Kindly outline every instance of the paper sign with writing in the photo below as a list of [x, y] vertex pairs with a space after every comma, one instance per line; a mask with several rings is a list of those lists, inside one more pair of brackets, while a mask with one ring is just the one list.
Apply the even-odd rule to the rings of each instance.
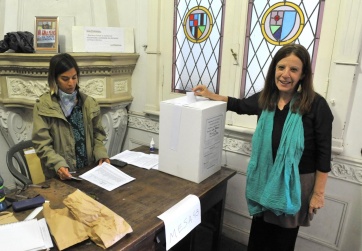
[[72, 26], [72, 32], [73, 52], [98, 52], [121, 53], [134, 53], [134, 38], [133, 29], [129, 28], [111, 27], [94, 27]]
[[84, 32], [84, 38], [86, 42], [85, 50], [88, 52], [124, 52], [124, 33], [123, 29], [119, 28], [106, 27], [104, 28], [89, 27], [85, 27]]
[[162, 214], [157, 217], [163, 220], [165, 225], [166, 245], [166, 249], [168, 250], [176, 244], [201, 222], [201, 210], [200, 201], [198, 197], [194, 195], [188, 195], [182, 200]]

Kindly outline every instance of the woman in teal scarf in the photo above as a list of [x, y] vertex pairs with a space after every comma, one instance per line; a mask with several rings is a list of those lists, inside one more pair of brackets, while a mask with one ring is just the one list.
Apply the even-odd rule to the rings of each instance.
[[193, 89], [196, 95], [227, 102], [227, 109], [239, 114], [258, 115], [258, 123], [252, 139], [252, 151], [247, 173], [246, 196], [249, 212], [253, 217], [248, 246], [249, 251], [253, 250], [260, 251], [266, 250], [293, 251], [300, 226], [309, 226], [312, 218], [318, 209], [324, 206], [324, 193], [328, 174], [330, 170], [332, 127], [333, 116], [325, 99], [313, 90], [311, 62], [308, 51], [302, 45], [290, 44], [280, 48], [273, 58], [268, 70], [263, 90], [247, 98], [241, 99], [219, 95], [209, 91], [206, 86], [200, 85]]

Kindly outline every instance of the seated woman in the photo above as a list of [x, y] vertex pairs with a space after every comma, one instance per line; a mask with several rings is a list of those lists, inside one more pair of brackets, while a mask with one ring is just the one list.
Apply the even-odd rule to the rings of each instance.
[[69, 54], [63, 53], [55, 55], [51, 59], [48, 74], [48, 81], [50, 92], [44, 93], [35, 104], [33, 112], [33, 125], [32, 140], [37, 154], [40, 158], [45, 177], [51, 178], [58, 175], [61, 180], [70, 179], [72, 175], [69, 172], [88, 166], [105, 162], [110, 163], [108, 154], [103, 142], [107, 138], [101, 123], [101, 118], [100, 107], [95, 99], [81, 92], [78, 85], [79, 81], [80, 71], [75, 59]]

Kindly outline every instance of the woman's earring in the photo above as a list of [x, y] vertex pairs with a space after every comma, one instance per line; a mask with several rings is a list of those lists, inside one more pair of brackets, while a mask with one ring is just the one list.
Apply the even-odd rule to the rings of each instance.
[[298, 86], [297, 92], [301, 92], [302, 90], [302, 83], [300, 82], [299, 81]]

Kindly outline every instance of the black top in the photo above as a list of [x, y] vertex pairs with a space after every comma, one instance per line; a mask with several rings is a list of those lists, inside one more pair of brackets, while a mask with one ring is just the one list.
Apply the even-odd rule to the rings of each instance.
[[[299, 166], [299, 174], [313, 173], [317, 170], [323, 172], [330, 172], [332, 129], [333, 115], [325, 99], [317, 93], [316, 95], [309, 113], [304, 114], [302, 118], [304, 131], [304, 149]], [[239, 114], [257, 115], [259, 119], [262, 112], [258, 105], [258, 101], [259, 93], [257, 93], [245, 99], [237, 99], [232, 97], [228, 97], [227, 110], [235, 112]], [[274, 117], [274, 126], [272, 136], [272, 144], [273, 156], [274, 160], [278, 148], [281, 137], [283, 126], [289, 110], [289, 104], [286, 104], [283, 110], [276, 109]]]

